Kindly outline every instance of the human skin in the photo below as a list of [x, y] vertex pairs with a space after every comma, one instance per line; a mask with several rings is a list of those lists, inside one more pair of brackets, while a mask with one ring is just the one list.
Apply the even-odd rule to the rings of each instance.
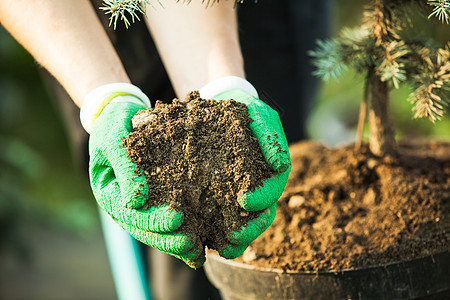
[[[37, 62], [47, 69], [64, 87], [76, 104], [80, 107], [86, 95], [95, 88], [105, 84], [117, 82], [131, 82], [118, 56], [100, 23], [90, 2], [86, 0], [0, 0], [0, 22], [33, 56]], [[233, 1], [222, 1], [207, 8], [198, 0], [193, 0], [189, 5], [166, 0], [163, 7], [156, 5], [147, 9], [148, 14], [147, 21], [162, 58], [178, 97], [182, 98], [190, 91], [198, 89], [212, 80], [229, 75], [244, 77], [243, 62], [238, 40], [236, 14]]]
[[204, 3], [200, 0], [193, 0], [189, 4], [172, 1], [164, 1], [162, 6], [156, 5], [147, 8], [147, 24], [153, 36], [162, 59], [178, 97], [183, 99], [188, 92], [199, 89], [208, 83], [219, 78], [232, 75], [245, 78], [242, 55], [239, 43], [236, 9], [234, 7], [234, 1], [230, 0], [212, 4], [206, 8]]
[[23, 0], [0, 0], [0, 22], [25, 48], [29, 53], [59, 81], [69, 94], [76, 104], [80, 107], [85, 96], [96, 87], [113, 82], [130, 82], [121, 62], [99, 21], [89, 1], [85, 0], [35, 0], [31, 1]]

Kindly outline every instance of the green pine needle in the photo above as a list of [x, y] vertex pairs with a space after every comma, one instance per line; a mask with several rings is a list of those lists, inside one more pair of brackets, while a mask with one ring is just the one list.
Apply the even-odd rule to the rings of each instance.
[[342, 75], [347, 68], [351, 66], [359, 72], [365, 73], [368, 66], [373, 64], [372, 58], [368, 54], [373, 43], [368, 39], [369, 35], [369, 31], [363, 27], [355, 29], [344, 29], [338, 38], [324, 41], [317, 41], [317, 49], [314, 51], [309, 51], [308, 54], [313, 57], [312, 62], [316, 67], [316, 69], [313, 73], [314, 75], [323, 78], [326, 82], [332, 78], [336, 80]]
[[[103, 3], [104, 6], [100, 7], [101, 10], [105, 11], [106, 14], [111, 14], [109, 26], [113, 25], [115, 30], [117, 26], [117, 23], [119, 19], [123, 21], [126, 28], [128, 28], [136, 20], [140, 21], [139, 14], [145, 15], [145, 4], [152, 5], [149, 0], [142, 0], [144, 1], [136, 0], [104, 0]], [[129, 19], [129, 18], [131, 18], [131, 23]]]
[[393, 85], [397, 90], [400, 86], [400, 83], [406, 80], [407, 78], [404, 68], [405, 65], [401, 63], [402, 64], [391, 64], [387, 66], [381, 70], [381, 80], [384, 81], [392, 81]]
[[309, 55], [313, 57], [313, 63], [317, 69], [313, 73], [314, 75], [322, 78], [326, 81], [328, 81], [332, 78], [336, 80], [343, 74], [347, 67], [346, 66], [339, 50], [339, 41], [332, 39], [334, 40], [317, 41], [318, 49], [314, 51], [310, 51]]
[[428, 0], [428, 4], [432, 6], [434, 6], [432, 13], [428, 16], [429, 19], [433, 17], [434, 16], [438, 18], [442, 23], [446, 23], [449, 24], [450, 20], [450, 1], [448, 0]]

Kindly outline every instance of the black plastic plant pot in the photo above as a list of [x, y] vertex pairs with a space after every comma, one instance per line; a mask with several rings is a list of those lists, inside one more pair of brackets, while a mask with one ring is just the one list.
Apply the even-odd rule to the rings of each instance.
[[304, 300], [311, 299], [317, 300], [322, 299], [372, 299], [376, 300], [411, 299], [437, 299], [441, 300], [450, 299], [450, 252], [446, 251], [434, 255], [408, 261], [391, 263], [383, 265], [341, 271], [337, 273], [333, 272], [305, 273], [299, 272], [293, 273], [275, 269], [257, 269], [253, 266], [225, 259], [214, 253], [208, 253], [205, 268], [209, 280], [219, 289], [224, 300], [279, 299], [300, 299]]

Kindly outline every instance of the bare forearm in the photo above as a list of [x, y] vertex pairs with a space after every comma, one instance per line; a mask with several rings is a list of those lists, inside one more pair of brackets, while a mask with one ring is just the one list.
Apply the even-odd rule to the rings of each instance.
[[176, 3], [172, 0], [162, 2], [164, 7], [156, 6], [147, 8], [147, 21], [173, 85], [179, 98], [183, 98], [187, 92], [198, 89], [207, 83], [218, 78], [231, 75], [244, 77], [243, 61], [239, 44], [237, 27], [236, 12], [234, 8], [234, 1], [221, 1], [207, 8], [198, 0], [193, 0], [190, 4]]
[[128, 77], [112, 45], [97, 18], [90, 3], [86, 0], [0, 0], [0, 20], [2, 24], [35, 58], [39, 63], [49, 70], [66, 89], [79, 107], [86, 94], [91, 90], [101, 85], [113, 82], [129, 82]]

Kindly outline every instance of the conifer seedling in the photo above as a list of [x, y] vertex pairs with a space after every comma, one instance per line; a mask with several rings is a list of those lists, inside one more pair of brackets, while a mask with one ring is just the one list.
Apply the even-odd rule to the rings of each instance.
[[318, 49], [310, 52], [316, 67], [315, 75], [327, 80], [331, 78], [338, 78], [349, 66], [365, 76], [364, 98], [361, 105], [356, 142], [356, 149], [361, 147], [363, 128], [367, 112], [369, 116], [370, 134], [369, 146], [372, 153], [378, 156], [395, 155], [397, 150], [395, 138], [395, 130], [389, 117], [388, 106], [390, 88], [397, 88], [402, 84], [407, 83], [415, 87], [408, 100], [413, 104], [414, 118], [428, 118], [431, 122], [435, 122], [443, 117], [446, 108], [450, 102], [450, 41], [442, 47], [435, 47], [432, 41], [404, 36], [405, 29], [412, 26], [411, 15], [419, 13], [428, 14], [428, 18], [436, 18], [443, 23], [450, 24], [450, 0], [429, 1], [425, 0], [372, 0], [365, 9], [361, 27], [350, 29], [344, 29], [337, 38], [318, 42]]

